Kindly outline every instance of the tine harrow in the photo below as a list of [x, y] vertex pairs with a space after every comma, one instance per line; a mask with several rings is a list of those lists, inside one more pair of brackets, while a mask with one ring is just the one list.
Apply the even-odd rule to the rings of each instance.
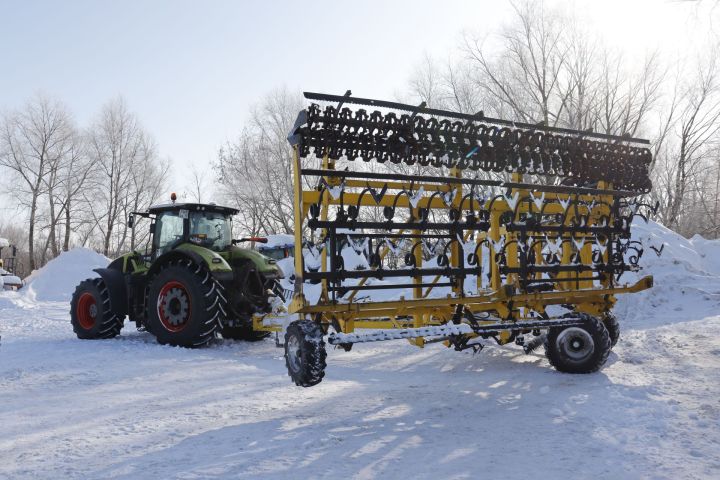
[[524, 173], [560, 177], [566, 185], [587, 186], [602, 181], [610, 182], [617, 188], [645, 194], [650, 191], [649, 167], [652, 157], [646, 141], [632, 138], [575, 131], [487, 118], [482, 115], [464, 115], [446, 111], [422, 109], [408, 105], [363, 99], [306, 93], [307, 99], [394, 107], [409, 112], [404, 113], [358, 110], [332, 105], [321, 106], [315, 102], [302, 112], [294, 132], [295, 138], [302, 138], [299, 147], [300, 156], [305, 157], [313, 153], [318, 159], [327, 155], [333, 159], [342, 158], [425, 166], [465, 169], [495, 173]]

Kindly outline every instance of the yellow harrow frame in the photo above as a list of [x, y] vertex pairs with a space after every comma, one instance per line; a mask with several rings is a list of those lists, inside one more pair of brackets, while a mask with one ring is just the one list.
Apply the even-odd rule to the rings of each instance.
[[[450, 184], [398, 181], [378, 181], [362, 177], [363, 171], [356, 172], [360, 178], [343, 180], [330, 175], [335, 169], [336, 162], [326, 156], [321, 163], [328, 176], [319, 177], [328, 187], [344, 187], [343, 199], [321, 194], [317, 189], [304, 189], [302, 160], [296, 147], [293, 156], [294, 174], [295, 291], [288, 311], [301, 319], [310, 318], [321, 323], [326, 331], [331, 326], [343, 333], [352, 333], [359, 329], [404, 329], [443, 325], [457, 318], [458, 305], [468, 314], [474, 315], [477, 325], [496, 325], [500, 322], [507, 328], [497, 332], [496, 339], [501, 345], [513, 340], [518, 327], [543, 317], [548, 305], [573, 305], [575, 311], [602, 317], [610, 312], [618, 294], [639, 292], [652, 286], [652, 277], [648, 275], [632, 285], [616, 285], [611, 274], [593, 279], [592, 271], [582, 271], [573, 258], [578, 256], [584, 266], [592, 265], [592, 243], [584, 242], [580, 251], [572, 240], [592, 235], [569, 232], [561, 233], [560, 264], [573, 269], [556, 274], [557, 289], [549, 292], [521, 292], [519, 273], [501, 274], [493, 244], [507, 245], [507, 268], [520, 269], [516, 245], [519, 234], [508, 230], [500, 221], [503, 216], [512, 215], [516, 217], [533, 212], [537, 204], [523, 201], [513, 209], [506, 199], [487, 200], [483, 206], [475, 199], [463, 199], [468, 187], [461, 182]], [[483, 243], [489, 251], [489, 281], [484, 285], [479, 275], [474, 295], [466, 295], [456, 283], [451, 293], [439, 298], [431, 298], [433, 286], [412, 288], [412, 297], [380, 302], [356, 300], [358, 290], [348, 287], [347, 300], [333, 301], [326, 279], [321, 282], [320, 300], [313, 305], [308, 302], [304, 293], [304, 274], [303, 247], [309, 212], [312, 206], [320, 205], [319, 218], [328, 220], [331, 207], [350, 204], [371, 208], [393, 207], [417, 210], [424, 209], [447, 212], [449, 207], [434, 191], [452, 195], [454, 208], [478, 210], [483, 207], [490, 212], [488, 230], [465, 235], [465, 240]], [[594, 189], [577, 188], [574, 193], [561, 193], [557, 187], [523, 184], [523, 174], [512, 174], [512, 186], [508, 197], [522, 199], [544, 197], [543, 214], [565, 214], [564, 202], [577, 202], [578, 214], [587, 218], [587, 226], [592, 227], [603, 219], [612, 219], [611, 206], [619, 193], [603, 182]], [[283, 328], [268, 317], [255, 317], [254, 329], [268, 331], [279, 331]], [[426, 192], [413, 205], [406, 195], [395, 200], [394, 194], [410, 189]], [[368, 188], [387, 188], [384, 197], [377, 200], [370, 195], [361, 195], [356, 191]], [[450, 247], [450, 266], [459, 268], [463, 262], [458, 246]], [[326, 272], [330, 263], [328, 247], [321, 252], [321, 269]], [[425, 337], [414, 337], [407, 340], [420, 347], [425, 345]], [[423, 258], [421, 250], [415, 249], [416, 266], [422, 266]], [[449, 176], [463, 180], [463, 170], [452, 169]], [[479, 319], [481, 312], [493, 314], [486, 320]], [[390, 250], [386, 245], [380, 253], [383, 258]], [[569, 227], [574, 217], [566, 216], [565, 222]], [[609, 253], [606, 249], [602, 259], [607, 263]], [[422, 279], [415, 277], [412, 282], [420, 284]], [[596, 203], [591, 209], [583, 203]], [[437, 275], [432, 282], [438, 283], [441, 276]], [[321, 238], [327, 237], [327, 230], [323, 230]]]
[[[637, 271], [643, 245], [631, 239], [630, 228], [634, 216], [646, 217], [653, 208], [632, 198], [651, 190], [648, 174], [651, 156], [645, 140], [490, 119], [479, 113], [471, 115], [366, 99], [351, 98], [349, 90], [344, 97], [305, 93], [308, 99], [336, 103], [322, 107], [314, 102], [301, 113], [288, 139], [293, 147], [295, 281], [288, 325], [268, 317], [255, 317], [254, 329], [280, 332], [286, 325], [285, 356], [290, 376], [297, 385], [310, 386], [322, 381], [325, 365], [325, 334], [330, 344], [349, 350], [356, 343], [404, 339], [419, 347], [439, 341], [456, 350], [482, 349], [482, 339], [492, 338], [500, 345], [515, 342], [529, 352], [544, 342], [549, 362], [560, 371], [586, 374], [601, 368], [620, 331], [612, 312], [618, 294], [639, 292], [652, 286], [652, 277], [645, 277], [630, 285], [619, 282], [626, 271]], [[321, 252], [319, 271], [309, 271], [304, 264], [306, 241]], [[343, 108], [344, 103], [400, 110], [402, 114]], [[344, 265], [355, 260], [350, 249], [363, 253], [369, 265]]]

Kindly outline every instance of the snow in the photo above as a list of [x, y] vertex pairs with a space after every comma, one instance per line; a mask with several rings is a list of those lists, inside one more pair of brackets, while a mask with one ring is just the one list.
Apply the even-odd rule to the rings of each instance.
[[0, 290], [4, 288], [17, 288], [22, 287], [23, 283], [19, 277], [12, 275], [7, 274], [3, 274], [4, 270], [0, 268]]
[[287, 234], [273, 234], [266, 237], [268, 241], [264, 244], [258, 244], [258, 249], [260, 250], [268, 248], [281, 247], [290, 247], [294, 245], [294, 236]]
[[0, 238], [0, 248], [10, 247], [9, 246], [10, 244], [8, 240], [4, 238]]
[[69, 302], [76, 285], [86, 278], [91, 278], [99, 276], [92, 269], [106, 267], [110, 260], [104, 256], [86, 248], [78, 248], [62, 253], [39, 270], [34, 271], [26, 279], [26, 294], [30, 300], [41, 301]]
[[667, 478], [720, 478], [720, 281], [720, 242], [694, 238], [689, 240], [653, 223], [636, 225], [636, 238], [665, 250], [659, 258], [647, 245], [642, 260], [645, 270], [622, 280], [653, 273], [656, 287], [640, 294], [620, 296], [615, 310], [624, 332], [603, 370], [591, 375], [565, 375], [550, 369], [541, 350], [526, 356], [518, 346], [497, 347], [488, 342], [482, 353], [456, 352], [436, 344], [420, 350], [403, 341], [357, 344], [350, 353], [329, 348], [327, 375], [320, 385], [307, 389], [295, 387], [287, 376], [282, 352], [271, 340], [255, 343], [224, 341], [210, 348], [193, 350], [157, 345], [152, 336], [127, 324], [120, 337], [106, 341], [78, 341], [70, 328], [67, 300], [76, 283], [108, 260], [89, 251], [70, 251], [34, 274], [27, 290], [0, 293], [0, 479], [104, 478], [407, 478]]

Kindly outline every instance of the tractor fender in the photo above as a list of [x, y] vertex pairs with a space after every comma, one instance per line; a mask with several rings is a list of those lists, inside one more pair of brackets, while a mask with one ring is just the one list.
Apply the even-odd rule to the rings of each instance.
[[148, 272], [149, 278], [159, 272], [159, 270], [169, 263], [174, 261], [183, 260], [189, 260], [198, 265], [209, 267], [208, 263], [200, 254], [188, 249], [175, 249], [177, 250], [172, 250], [162, 255], [155, 261], [153, 263]]
[[93, 270], [99, 274], [109, 291], [111, 305], [114, 313], [123, 319], [128, 313], [128, 294], [125, 276], [121, 271], [113, 268], [98, 268]]

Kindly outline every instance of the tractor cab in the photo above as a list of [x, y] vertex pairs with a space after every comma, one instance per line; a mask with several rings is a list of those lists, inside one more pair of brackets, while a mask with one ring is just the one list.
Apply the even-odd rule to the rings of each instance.
[[189, 242], [217, 252], [227, 251], [233, 243], [232, 236], [232, 215], [237, 214], [238, 209], [210, 204], [186, 203], [174, 203], [176, 204], [160, 205], [151, 207], [148, 212], [153, 220], [150, 230], [153, 235], [152, 242], [152, 258], [156, 258], [183, 243]]

